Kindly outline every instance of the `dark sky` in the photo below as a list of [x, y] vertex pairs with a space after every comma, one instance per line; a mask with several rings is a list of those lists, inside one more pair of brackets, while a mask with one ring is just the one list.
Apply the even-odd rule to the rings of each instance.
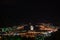
[[[52, 23], [60, 24], [60, 21], [59, 21], [60, 20], [59, 17], [60, 17], [60, 15], [58, 14], [57, 13], [59, 13], [59, 10], [58, 11], [59, 7], [57, 8], [57, 5], [58, 3], [56, 3], [56, 1], [52, 1], [51, 3], [50, 1], [36, 1], [34, 0], [34, 1], [28, 1], [28, 2], [26, 0], [23, 1], [23, 3], [19, 3], [16, 0], [9, 0], [9, 1], [8, 0], [2, 0], [0, 2], [1, 15], [0, 16], [1, 18], [0, 19], [1, 21], [0, 21], [0, 25], [15, 25], [15, 24], [20, 24], [20, 23], [28, 23], [29, 22], [35, 23], [35, 22], [52, 22]], [[56, 14], [55, 14], [56, 13]]]

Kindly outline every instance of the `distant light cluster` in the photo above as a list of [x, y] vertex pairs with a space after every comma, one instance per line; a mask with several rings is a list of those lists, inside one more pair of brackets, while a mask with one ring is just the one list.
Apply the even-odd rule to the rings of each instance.
[[[40, 23], [40, 24], [37, 24], [37, 26], [32, 24], [27, 24], [27, 25], [19, 25], [19, 26], [8, 27], [6, 28], [4, 27], [4, 28], [0, 28], [1, 30], [0, 32], [2, 32], [2, 34], [1, 35], [20, 35], [20, 36], [26, 36], [26, 37], [35, 37], [37, 34], [44, 35], [44, 36], [51, 36], [51, 33], [54, 32], [58, 31], [58, 28], [52, 25], [49, 24], [46, 24], [46, 23]], [[25, 27], [28, 27], [29, 28], [29, 30], [26, 30]], [[36, 30], [39, 30], [39, 31], [36, 31]], [[36, 29], [37, 27], [38, 29]], [[35, 28], [35, 29], [34, 28]], [[36, 30], [35, 29], [36, 29]]]

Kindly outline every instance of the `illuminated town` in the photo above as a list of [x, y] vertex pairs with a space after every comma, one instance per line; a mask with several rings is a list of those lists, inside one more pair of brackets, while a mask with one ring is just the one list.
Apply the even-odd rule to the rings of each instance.
[[[0, 28], [0, 40], [23, 40], [22, 38], [24, 37], [29, 38], [33, 38], [33, 40], [46, 40], [44, 38], [51, 36], [51, 33], [53, 33], [57, 31], [58, 31], [58, 26], [55, 26], [48, 23], [43, 23], [32, 25], [34, 24], [28, 23], [30, 24], [25, 24], [16, 26], [4, 28]], [[5, 38], [8, 36], [10, 37], [11, 36], [19, 36], [19, 38], [15, 39], [11, 38], [13, 39], [10, 38], [10, 39]], [[26, 39], [24, 40], [29, 40], [30, 39]]]

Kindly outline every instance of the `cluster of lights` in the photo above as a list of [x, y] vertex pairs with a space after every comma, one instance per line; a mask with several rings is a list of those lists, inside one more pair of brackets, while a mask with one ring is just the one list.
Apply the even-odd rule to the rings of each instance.
[[[40, 35], [39, 36], [37, 35], [37, 36], [35, 36], [35, 38], [36, 40], [44, 40], [45, 37], [51, 36], [51, 34], [52, 32], [56, 32], [57, 31], [57, 28], [54, 27], [48, 24], [45, 24], [43, 23], [42, 25], [38, 25], [39, 28], [39, 30], [48, 30], [46, 32], [44, 32], [43, 31], [41, 32], [39, 31], [39, 32], [37, 32], [34, 30], [34, 26], [33, 25], [30, 25], [30, 30], [28, 30], [28, 32], [25, 32], [26, 30], [23, 30], [24, 29], [24, 25], [23, 26], [20, 26], [18, 27], [18, 26], [14, 26], [14, 27], [8, 27], [8, 28], [0, 28], [1, 29], [3, 30], [1, 32], [6, 32], [8, 33], [11, 32], [11, 34], [7, 34], [10, 35], [13, 34], [13, 35], [22, 35], [17, 33], [17, 31], [16, 30], [22, 31], [22, 34], [23, 34], [23, 32], [27, 34], [28, 33], [29, 34], [28, 37], [30, 34], [33, 34], [33, 37], [36, 34], [40, 33]], [[21, 38], [20, 39], [18, 38], [16, 40], [22, 40]], [[15, 40], [14, 38], [13, 40]], [[32, 35], [31, 36], [32, 37]], [[22, 30], [21, 30], [22, 29]], [[23, 30], [23, 31], [22, 30]], [[21, 33], [21, 32], [20, 32]], [[24, 35], [23, 36], [24, 36]], [[26, 36], [26, 35], [25, 35]], [[11, 39], [12, 40], [12, 39]]]

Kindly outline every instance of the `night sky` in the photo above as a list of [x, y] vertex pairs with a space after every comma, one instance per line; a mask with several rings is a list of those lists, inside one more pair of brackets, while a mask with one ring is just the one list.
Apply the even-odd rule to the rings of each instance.
[[8, 0], [10, 1], [6, 0], [1, 0], [0, 3], [0, 9], [1, 11], [0, 15], [1, 19], [0, 17], [1, 22], [0, 20], [0, 25], [16, 25], [22, 23], [26, 23], [30, 22], [34, 23], [43, 22], [49, 22], [54, 23], [58, 25], [60, 25], [60, 17], [59, 19], [60, 15], [58, 14], [59, 12], [59, 8], [57, 4], [59, 4], [55, 2], [57, 1], [51, 1], [53, 2], [49, 1], [34, 1], [36, 0], [32, 1], [28, 1], [28, 3], [26, 0], [22, 1], [24, 2], [19, 4], [20, 3], [15, 0]]
[[[0, 8], [1, 12], [0, 15], [1, 19], [0, 17], [1, 23], [0, 21], [1, 25], [8, 25], [9, 24], [14, 25], [22, 23], [31, 22], [33, 23], [38, 22], [47, 22], [56, 23], [58, 26], [60, 23], [59, 19], [60, 20], [59, 16], [60, 17], [59, 13], [58, 15], [59, 11], [59, 8], [57, 4], [59, 4], [55, 2], [57, 1], [51, 1], [53, 2], [47, 1], [28, 1], [28, 2], [24, 0], [23, 3], [17, 4], [19, 3], [15, 0], [8, 0], [10, 1], [6, 0], [1, 0], [0, 3]], [[21, 4], [21, 5], [20, 6], [20, 4]]]

